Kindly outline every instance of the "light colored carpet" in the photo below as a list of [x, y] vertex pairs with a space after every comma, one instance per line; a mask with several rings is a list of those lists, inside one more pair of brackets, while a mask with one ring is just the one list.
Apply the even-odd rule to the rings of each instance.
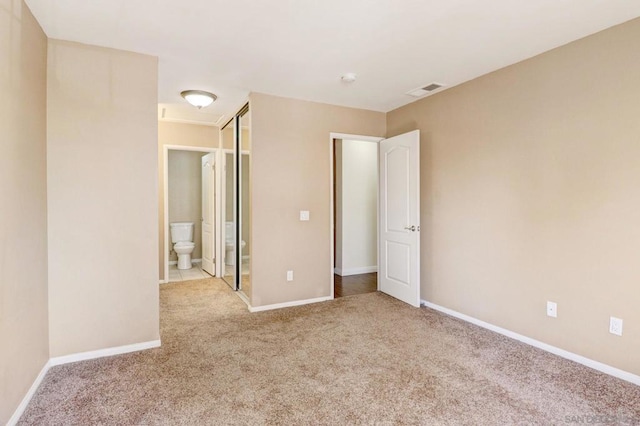
[[623, 424], [640, 424], [640, 388], [488, 331], [425, 308], [414, 309], [380, 293], [351, 296], [324, 303], [252, 314], [222, 280], [212, 279], [163, 285], [161, 289], [161, 348], [55, 367], [51, 369], [19, 423], [24, 425], [243, 424], [390, 424], [461, 425], [563, 424], [580, 418], [620, 419]]

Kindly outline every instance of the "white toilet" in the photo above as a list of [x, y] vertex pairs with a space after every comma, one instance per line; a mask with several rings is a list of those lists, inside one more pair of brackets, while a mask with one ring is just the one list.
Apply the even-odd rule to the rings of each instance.
[[177, 268], [181, 270], [189, 269], [192, 267], [191, 260], [191, 254], [194, 250], [195, 244], [193, 241], [194, 222], [172, 222], [170, 226], [171, 239], [174, 244], [173, 248], [178, 256], [178, 263]]
[[[225, 222], [225, 263], [228, 265], [234, 265], [235, 261], [234, 250], [235, 249], [234, 245], [235, 235], [234, 222]], [[241, 242], [241, 250], [245, 247], [246, 243], [243, 239]]]

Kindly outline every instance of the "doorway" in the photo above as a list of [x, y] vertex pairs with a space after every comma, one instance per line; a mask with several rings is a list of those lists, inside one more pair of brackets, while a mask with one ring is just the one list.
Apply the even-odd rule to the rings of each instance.
[[[352, 201], [353, 193], [343, 194], [344, 189], [339, 184], [342, 178], [334, 176], [347, 172], [352, 173], [351, 166], [360, 164], [361, 156], [354, 156], [357, 160], [353, 163], [344, 164], [344, 145], [341, 150], [337, 147], [346, 140], [376, 143], [377, 153], [377, 164], [376, 173], [378, 178], [377, 199], [377, 226], [375, 232], [367, 231], [376, 235], [377, 265], [377, 290], [387, 294], [413, 306], [420, 307], [420, 133], [418, 129], [410, 132], [385, 139], [381, 138], [330, 133], [330, 183], [332, 188], [330, 209], [331, 221], [330, 249], [331, 253], [331, 284], [330, 293], [333, 298], [345, 295], [345, 280], [340, 280], [340, 294], [336, 290], [336, 275], [343, 277], [371, 272], [349, 263], [344, 251], [346, 247], [345, 230], [336, 218], [345, 217], [340, 202], [347, 200]], [[356, 221], [357, 227], [363, 223], [362, 216], [359, 216], [360, 222]], [[365, 277], [359, 277], [359, 285], [365, 281]], [[367, 292], [373, 289], [364, 284]], [[359, 204], [367, 204], [361, 200]]]
[[[164, 145], [164, 210], [163, 219], [164, 239], [163, 243], [164, 259], [164, 282], [171, 282], [209, 278], [216, 275], [216, 199], [216, 177], [215, 168], [217, 149], [176, 145]], [[185, 229], [191, 230], [191, 235], [183, 238], [192, 242], [193, 248], [186, 260], [183, 255], [183, 264], [179, 264], [179, 255], [171, 237], [171, 223], [187, 224]]]
[[378, 144], [380, 138], [344, 135], [332, 138], [333, 166], [333, 290], [334, 298], [378, 291], [377, 273], [378, 269]]

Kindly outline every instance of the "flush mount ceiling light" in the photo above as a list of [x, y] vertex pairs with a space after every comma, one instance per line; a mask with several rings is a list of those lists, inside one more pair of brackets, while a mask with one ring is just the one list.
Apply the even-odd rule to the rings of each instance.
[[357, 76], [355, 73], [347, 73], [341, 76], [341, 81], [347, 83], [352, 83], [356, 80]]
[[205, 91], [197, 90], [188, 90], [181, 92], [181, 96], [187, 100], [190, 104], [200, 109], [208, 106], [212, 103], [217, 99], [216, 95]]

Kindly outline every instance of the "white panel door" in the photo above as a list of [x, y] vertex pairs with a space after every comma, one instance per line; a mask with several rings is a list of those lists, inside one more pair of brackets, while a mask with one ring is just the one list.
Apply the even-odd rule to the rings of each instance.
[[380, 141], [380, 189], [379, 252], [380, 256], [379, 269], [379, 290], [416, 307], [420, 306], [420, 272], [419, 261], [420, 257], [419, 186], [420, 171], [419, 166], [419, 129], [411, 132]]
[[202, 168], [201, 172], [202, 180], [202, 269], [211, 275], [215, 275], [215, 206], [214, 202], [215, 198], [215, 158], [214, 153], [210, 153], [202, 157]]

